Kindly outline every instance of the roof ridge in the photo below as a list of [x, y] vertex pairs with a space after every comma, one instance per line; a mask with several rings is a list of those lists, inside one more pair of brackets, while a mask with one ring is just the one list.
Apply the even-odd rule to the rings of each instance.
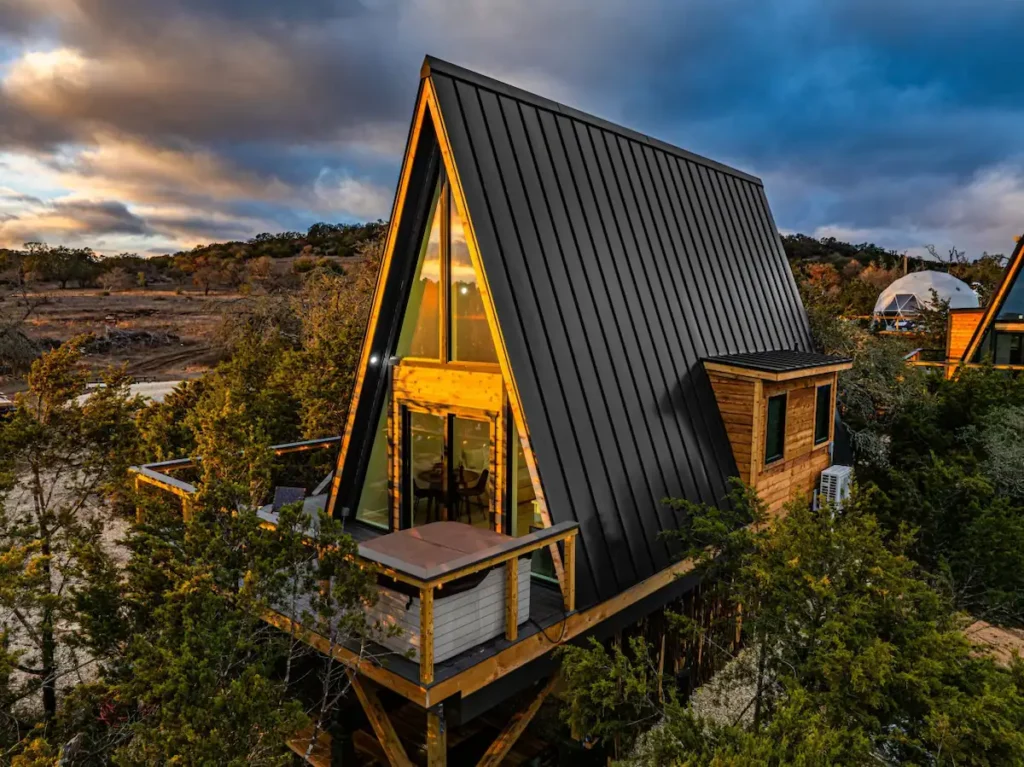
[[435, 73], [463, 81], [532, 105], [600, 128], [704, 166], [736, 177], [763, 187], [763, 181], [758, 177], [734, 167], [695, 153], [649, 135], [517, 87], [427, 54], [421, 69], [421, 77], [426, 78]]

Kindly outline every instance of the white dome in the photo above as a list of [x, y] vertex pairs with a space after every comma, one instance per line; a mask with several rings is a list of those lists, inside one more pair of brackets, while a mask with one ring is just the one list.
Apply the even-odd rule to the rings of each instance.
[[979, 308], [979, 297], [972, 288], [962, 281], [944, 272], [932, 271], [921, 271], [909, 274], [895, 281], [884, 290], [877, 300], [874, 309], [876, 315], [885, 313], [892, 314], [898, 312], [905, 315], [916, 313], [918, 307], [932, 304], [932, 289], [940, 300], [948, 300], [950, 309], [971, 308]]

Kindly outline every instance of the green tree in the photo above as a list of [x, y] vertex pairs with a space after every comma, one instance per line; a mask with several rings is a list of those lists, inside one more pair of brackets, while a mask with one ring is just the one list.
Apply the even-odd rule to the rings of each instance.
[[[743, 635], [748, 638], [747, 662], [734, 693], [749, 699], [743, 713], [759, 710], [759, 715], [727, 721], [705, 719], [673, 698], [640, 721], [611, 717], [622, 724], [614, 734], [601, 726], [602, 706], [614, 709], [629, 703], [638, 690], [651, 690], [650, 649], [635, 642], [628, 658], [617, 658], [598, 645], [567, 650], [563, 661], [570, 681], [583, 669], [618, 667], [614, 689], [600, 673], [583, 674], [581, 684], [569, 685], [567, 717], [579, 731], [639, 742], [636, 753], [643, 764], [656, 752], [661, 763], [702, 764], [863, 764], [871, 762], [921, 764], [1012, 764], [1024, 758], [1024, 668], [1019, 664], [1007, 672], [973, 650], [961, 632], [964, 621], [923, 578], [907, 551], [913, 539], [905, 533], [886, 539], [870, 511], [875, 499], [871, 493], [859, 493], [839, 513], [810, 511], [802, 504], [791, 504], [784, 519], [740, 532], [722, 520], [722, 511], [687, 503], [678, 504], [694, 520], [680, 533], [685, 543], [719, 552], [716, 558], [706, 556], [697, 564], [700, 572], [717, 572], [719, 587], [742, 612]], [[705, 631], [735, 632], [735, 613]], [[759, 513], [748, 505], [744, 516], [755, 519]], [[646, 734], [655, 712], [661, 723]]]
[[[0, 428], [0, 454], [8, 468], [7, 499], [0, 513], [0, 635], [22, 646], [15, 667], [22, 681], [13, 697], [28, 704], [37, 701], [43, 723], [49, 728], [57, 715], [59, 683], [95, 662], [94, 647], [102, 642], [110, 593], [117, 588], [107, 536], [113, 523], [102, 499], [123, 482], [128, 468], [126, 460], [137, 437], [133, 417], [139, 404], [130, 396], [124, 371], [110, 371], [102, 386], [81, 402], [89, 375], [80, 364], [82, 338], [77, 338], [37, 360], [28, 376], [29, 391], [19, 396], [13, 417]], [[29, 704], [14, 714], [15, 734], [35, 716]]]
[[310, 275], [293, 301], [294, 311], [300, 322], [301, 346], [284, 359], [280, 374], [289, 382], [299, 401], [302, 435], [308, 439], [343, 433], [372, 299], [380, 258], [380, 241], [372, 241], [363, 246], [365, 263], [350, 274], [340, 275], [322, 269]]

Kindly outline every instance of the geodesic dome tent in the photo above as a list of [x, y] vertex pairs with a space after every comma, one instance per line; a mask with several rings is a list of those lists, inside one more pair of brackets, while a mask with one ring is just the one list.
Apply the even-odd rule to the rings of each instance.
[[873, 312], [873, 320], [889, 330], [913, 330], [914, 322], [922, 307], [933, 308], [933, 289], [939, 301], [948, 301], [950, 309], [979, 308], [979, 299], [974, 290], [964, 282], [944, 272], [932, 271], [922, 271], [909, 274], [895, 281], [882, 292], [876, 302]]

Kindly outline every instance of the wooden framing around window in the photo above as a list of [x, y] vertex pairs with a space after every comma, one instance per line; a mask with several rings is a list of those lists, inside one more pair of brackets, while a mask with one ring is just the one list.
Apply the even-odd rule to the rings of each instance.
[[[505, 417], [506, 391], [498, 366], [481, 363], [442, 363], [435, 361], [404, 360], [394, 366], [390, 426], [392, 453], [389, 460], [391, 488], [392, 529], [400, 529], [404, 500], [403, 479], [405, 440], [403, 411], [413, 411], [489, 422], [490, 426], [490, 450], [488, 466], [492, 491], [488, 510], [492, 529], [504, 533], [502, 511], [505, 494], [505, 448], [507, 426]], [[445, 429], [446, 453], [449, 436], [447, 424]]]

